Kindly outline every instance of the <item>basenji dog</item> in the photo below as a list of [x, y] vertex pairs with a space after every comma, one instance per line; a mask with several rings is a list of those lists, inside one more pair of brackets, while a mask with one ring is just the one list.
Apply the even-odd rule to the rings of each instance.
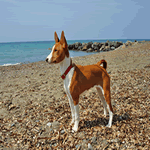
[[[73, 64], [72, 61], [71, 56], [70, 58], [67, 42], [64, 33], [64, 31], [62, 31], [60, 41], [55, 31], [54, 35], [55, 43], [50, 54], [47, 56], [46, 61], [50, 64], [60, 64], [60, 67], [61, 77], [64, 81], [64, 88], [68, 97], [71, 110], [72, 118], [70, 125], [74, 124], [73, 128], [73, 132], [78, 130], [79, 120], [80, 120], [79, 113], [79, 95], [92, 87], [96, 87], [99, 96], [103, 104], [104, 108], [104, 114], [106, 117], [107, 113], [107, 109], [108, 107], [109, 115], [109, 121], [107, 127], [111, 127], [112, 123], [113, 115], [113, 109], [111, 103], [110, 82], [110, 78], [106, 70], [107, 66], [107, 62], [104, 60], [102, 60], [96, 64], [84, 66], [78, 65]], [[104, 66], [99, 66], [102, 64]]]

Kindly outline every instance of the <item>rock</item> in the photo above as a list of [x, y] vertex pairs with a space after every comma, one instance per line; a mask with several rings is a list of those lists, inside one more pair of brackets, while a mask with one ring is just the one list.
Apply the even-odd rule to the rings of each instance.
[[11, 127], [15, 126], [15, 123], [14, 123], [10, 125], [12, 126]]
[[82, 45], [83, 47], [87, 44], [83, 42]]
[[97, 142], [97, 137], [92, 137], [91, 142], [92, 140], [92, 143], [96, 144]]
[[83, 46], [79, 46], [77, 50], [82, 50]]
[[80, 42], [76, 42], [74, 46], [74, 49], [78, 49], [79, 46], [83, 46], [82, 45]]
[[112, 45], [111, 50], [115, 50], [115, 47], [113, 46]]
[[88, 150], [93, 150], [93, 148], [91, 144], [89, 142], [88, 144]]
[[85, 136], [86, 135], [82, 132], [81, 131], [78, 135], [79, 138], [83, 139]]
[[61, 134], [64, 134], [66, 132], [63, 130], [61, 130]]
[[70, 50], [74, 49], [75, 45], [73, 44], [69, 44], [68, 47], [69, 51]]
[[92, 48], [95, 50], [99, 50], [102, 45], [101, 43], [95, 42], [92, 44]]
[[98, 50], [103, 51], [105, 49], [105, 45], [102, 45], [100, 49]]
[[122, 48], [126, 48], [126, 44], [124, 43], [122, 46]]
[[126, 46], [131, 46], [132, 44], [132, 42], [131, 41], [127, 41], [126, 44]]
[[93, 43], [93, 42], [88, 42], [87, 44], [88, 46], [86, 47], [91, 48]]
[[117, 42], [119, 41], [115, 42], [114, 43], [114, 47], [117, 48], [122, 45], [124, 44], [121, 42]]
[[49, 121], [47, 124], [48, 127], [51, 127], [52, 125], [51, 121], [50, 123]]
[[110, 46], [105, 46], [105, 50], [103, 51], [109, 51], [110, 50]]
[[104, 147], [106, 147], [108, 144], [107, 140], [103, 140], [101, 143], [103, 144], [100, 144]]
[[94, 49], [90, 48], [86, 51], [89, 52], [93, 52], [93, 50]]
[[79, 145], [79, 144], [75, 146], [77, 148], [75, 149], [80, 149], [81, 145]]
[[87, 45], [84, 45], [83, 49], [82, 47], [82, 51], [86, 51], [88, 49]]
[[116, 138], [117, 139], [112, 139], [111, 142], [118, 143], [120, 142], [120, 140]]
[[52, 124], [52, 128], [58, 130], [60, 125], [61, 124], [57, 121], [54, 121]]

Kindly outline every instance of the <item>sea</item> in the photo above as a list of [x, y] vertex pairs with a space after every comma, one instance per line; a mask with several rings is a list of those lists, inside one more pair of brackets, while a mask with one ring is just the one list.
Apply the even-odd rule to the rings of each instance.
[[[0, 66], [4, 66], [13, 65], [23, 64], [40, 61], [44, 61], [46, 57], [50, 54], [51, 50], [47, 50], [50, 48], [52, 48], [55, 43], [54, 41], [33, 41], [31, 42], [10, 42], [0, 43]], [[142, 40], [149, 41], [150, 41], [150, 39], [105, 39], [101, 40], [67, 40], [68, 45], [69, 44], [72, 44], [76, 42], [86, 43], [91, 42], [106, 42], [107, 40], [112, 41], [121, 41], [124, 43], [129, 40], [133, 42], [134, 40], [139, 41], [144, 41]], [[89, 53], [81, 51], [77, 51], [69, 50], [71, 57], [77, 57], [81, 56], [90, 55], [95, 53], [97, 52], [89, 52]]]

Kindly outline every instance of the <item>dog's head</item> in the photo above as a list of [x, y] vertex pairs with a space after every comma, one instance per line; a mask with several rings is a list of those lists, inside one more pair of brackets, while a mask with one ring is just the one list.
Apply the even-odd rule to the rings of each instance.
[[53, 63], [59, 63], [65, 59], [65, 57], [69, 57], [69, 55], [68, 46], [64, 35], [64, 31], [63, 30], [61, 34], [61, 38], [59, 41], [59, 39], [56, 32], [54, 34], [55, 43], [50, 54], [47, 56], [46, 61], [47, 62], [50, 64]]

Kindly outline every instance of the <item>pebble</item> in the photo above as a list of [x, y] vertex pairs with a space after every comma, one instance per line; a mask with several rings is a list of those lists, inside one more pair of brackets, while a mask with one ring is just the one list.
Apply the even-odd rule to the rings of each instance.
[[48, 127], [51, 127], [52, 125], [51, 121], [50, 123], [49, 121], [47, 124]]
[[97, 142], [97, 137], [92, 137], [92, 143], [96, 144]]
[[91, 144], [89, 142], [88, 144], [88, 150], [93, 150], [93, 148]]
[[77, 149], [82, 146], [78, 144], [78, 145], [75, 146]]
[[12, 126], [11, 127], [15, 126], [15, 123], [14, 123], [10, 125]]
[[58, 130], [59, 128], [60, 123], [58, 121], [54, 121], [52, 124], [52, 128]]
[[61, 130], [61, 134], [64, 134], [66, 132], [63, 130]]

